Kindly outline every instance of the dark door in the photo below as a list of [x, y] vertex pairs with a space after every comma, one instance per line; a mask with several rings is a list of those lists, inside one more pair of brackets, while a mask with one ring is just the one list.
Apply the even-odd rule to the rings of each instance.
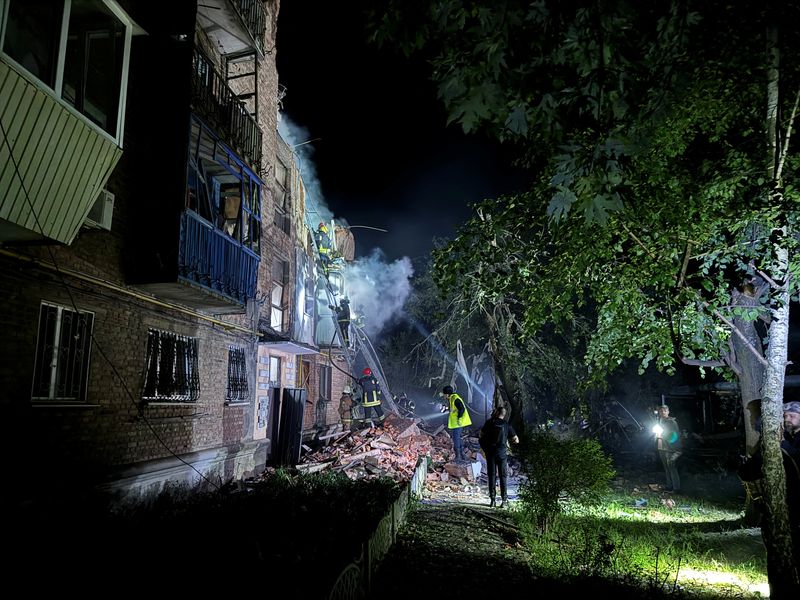
[[284, 389], [281, 396], [279, 390], [275, 390], [275, 397], [273, 403], [273, 438], [274, 442], [272, 454], [272, 464], [277, 467], [284, 466], [294, 466], [299, 462], [301, 447], [304, 411], [307, 394], [305, 389]]

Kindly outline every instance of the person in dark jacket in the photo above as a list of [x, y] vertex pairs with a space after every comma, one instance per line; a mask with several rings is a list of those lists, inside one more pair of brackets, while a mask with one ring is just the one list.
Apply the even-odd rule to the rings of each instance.
[[495, 408], [490, 419], [484, 424], [479, 433], [479, 442], [485, 456], [487, 465], [488, 484], [491, 508], [495, 506], [496, 490], [496, 474], [499, 475], [501, 496], [500, 508], [506, 507], [508, 503], [507, 484], [508, 457], [507, 452], [509, 439], [515, 444], [520, 442], [512, 426], [506, 421], [507, 409], [502, 405]]
[[372, 422], [372, 414], [379, 425], [385, 418], [381, 405], [382, 401], [382, 395], [378, 381], [374, 376], [370, 368], [367, 367], [363, 369], [362, 377], [357, 381], [362, 391], [362, 406], [364, 410], [364, 423]]
[[658, 423], [654, 431], [656, 435], [657, 450], [665, 471], [667, 491], [680, 492], [681, 484], [676, 462], [682, 454], [682, 446], [681, 433], [676, 419], [670, 416], [669, 406], [663, 404], [657, 408]]

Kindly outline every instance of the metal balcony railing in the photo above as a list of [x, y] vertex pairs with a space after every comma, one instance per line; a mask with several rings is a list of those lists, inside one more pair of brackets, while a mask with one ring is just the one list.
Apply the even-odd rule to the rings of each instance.
[[241, 19], [248, 29], [255, 42], [260, 53], [264, 54], [265, 38], [265, 31], [267, 14], [264, 0], [231, 0], [231, 3]]
[[247, 299], [255, 296], [259, 257], [223, 232], [217, 229], [192, 211], [186, 210], [181, 215], [180, 242], [178, 260], [179, 275], [203, 287], [228, 297], [241, 304], [245, 303]]
[[215, 129], [218, 134], [258, 172], [260, 165], [262, 150], [262, 133], [256, 121], [216, 69], [210, 60], [199, 51], [195, 50], [193, 65], [192, 90], [193, 104], [196, 111]]

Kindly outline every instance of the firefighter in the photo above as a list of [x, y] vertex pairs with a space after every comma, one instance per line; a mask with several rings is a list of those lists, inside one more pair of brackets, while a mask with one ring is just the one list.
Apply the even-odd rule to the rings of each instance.
[[377, 379], [374, 377], [370, 368], [367, 367], [363, 369], [362, 377], [357, 381], [362, 391], [362, 405], [364, 408], [364, 415], [363, 417], [365, 424], [372, 420], [370, 415], [374, 414], [378, 424], [382, 423], [385, 417], [381, 405], [382, 397], [380, 388]]
[[353, 408], [354, 402], [351, 388], [349, 386], [344, 388], [340, 399], [339, 412], [343, 430], [348, 431], [353, 430]]
[[324, 272], [327, 273], [332, 262], [332, 244], [328, 227], [325, 222], [320, 222], [316, 233], [315, 234], [315, 240]]
[[343, 346], [347, 347], [350, 345], [349, 340], [349, 328], [351, 319], [350, 312], [349, 299], [346, 297], [341, 300], [338, 307], [331, 305], [328, 307], [336, 312], [337, 322], [338, 322], [342, 337]]

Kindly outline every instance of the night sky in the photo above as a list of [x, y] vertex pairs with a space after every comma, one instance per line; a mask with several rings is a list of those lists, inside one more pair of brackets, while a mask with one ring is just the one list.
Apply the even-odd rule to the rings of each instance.
[[349, 224], [388, 229], [388, 234], [354, 226], [357, 256], [365, 256], [379, 246], [389, 261], [404, 256], [416, 258], [430, 252], [432, 237], [453, 237], [457, 225], [469, 218], [469, 203], [522, 189], [524, 179], [511, 165], [504, 147], [475, 135], [465, 136], [458, 125], [446, 126], [446, 113], [428, 76], [428, 65], [367, 43], [364, 22], [358, 2], [312, 2], [305, 0], [292, 0], [281, 4], [278, 26], [277, 61], [280, 81], [287, 89], [282, 111], [297, 125], [307, 130], [308, 139], [322, 138], [310, 143], [323, 199], [336, 218], [345, 218]]

